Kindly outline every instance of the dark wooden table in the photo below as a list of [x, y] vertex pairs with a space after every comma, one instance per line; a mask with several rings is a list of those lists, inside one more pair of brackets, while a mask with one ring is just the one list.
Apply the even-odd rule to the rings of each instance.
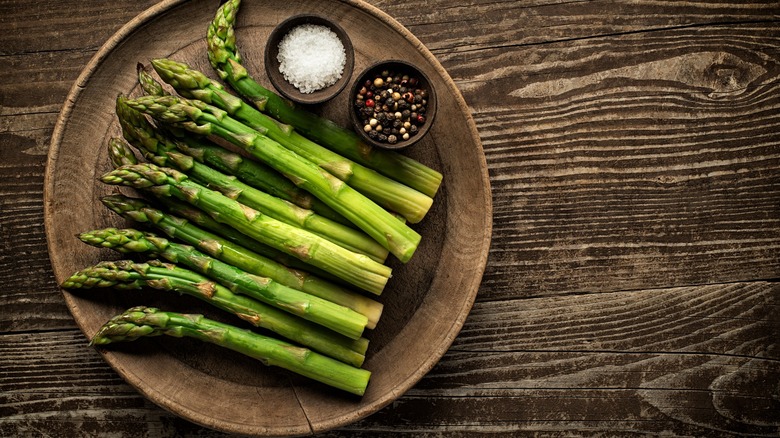
[[[371, 1], [411, 30], [436, 55], [458, 85], [472, 111], [484, 145], [493, 190], [494, 232], [488, 264], [473, 311], [448, 354], [418, 385], [378, 413], [327, 436], [512, 435], [556, 434], [597, 435], [780, 436], [780, 161], [780, 6], [777, 1], [754, 2], [556, 1]], [[44, 166], [55, 121], [73, 81], [104, 41], [131, 18], [156, 2], [149, 0], [133, 2], [4, 0], [0, 2], [0, 237], [0, 436], [219, 436], [170, 414], [143, 398], [109, 368], [75, 325], [51, 271], [44, 232], [42, 196]]]

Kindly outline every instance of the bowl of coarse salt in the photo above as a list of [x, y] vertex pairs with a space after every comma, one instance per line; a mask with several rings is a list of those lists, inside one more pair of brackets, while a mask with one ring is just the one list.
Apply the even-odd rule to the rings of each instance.
[[292, 16], [279, 24], [271, 33], [265, 47], [265, 65], [266, 73], [273, 86], [285, 97], [295, 102], [305, 104], [315, 104], [324, 102], [334, 97], [341, 92], [350, 80], [354, 64], [354, 51], [349, 37], [341, 26], [321, 16], [309, 14]]

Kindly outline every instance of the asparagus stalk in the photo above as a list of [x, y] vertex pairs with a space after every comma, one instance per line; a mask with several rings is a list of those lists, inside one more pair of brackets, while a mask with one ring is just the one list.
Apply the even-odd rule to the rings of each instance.
[[111, 287], [123, 289], [140, 289], [145, 286], [160, 290], [170, 291], [193, 296], [223, 310], [233, 314], [257, 327], [272, 331], [290, 340], [354, 366], [362, 366], [369, 341], [364, 338], [354, 340], [350, 339], [250, 298], [235, 294], [225, 287], [201, 275], [174, 265], [152, 260], [146, 263], [137, 263], [127, 260], [103, 262], [76, 272], [63, 283], [62, 287], [70, 289], [88, 289], [102, 287]]
[[137, 63], [136, 67], [139, 84], [146, 95], [159, 96], [169, 95], [169, 94], [156, 79], [145, 70], [143, 64]]
[[368, 320], [366, 328], [374, 329], [384, 308], [381, 303], [337, 285], [319, 278], [304, 271], [292, 269], [230, 241], [202, 229], [182, 219], [155, 208], [139, 199], [134, 199], [118, 195], [103, 198], [104, 204], [114, 211], [128, 219], [157, 228], [172, 238], [178, 239], [215, 258], [252, 274], [270, 278], [284, 285], [316, 296], [349, 308], [366, 316]]
[[262, 113], [239, 98], [229, 93], [220, 85], [212, 81], [202, 73], [182, 63], [168, 59], [157, 59], [152, 61], [153, 66], [163, 80], [176, 89], [182, 96], [200, 100], [218, 107], [248, 126], [264, 133], [268, 137], [294, 152], [318, 165], [388, 210], [399, 213], [412, 223], [420, 222], [432, 206], [433, 198], [340, 155], [310, 140], [296, 132], [291, 126], [282, 124]]
[[147, 307], [134, 307], [114, 317], [101, 327], [91, 341], [90, 345], [104, 345], [117, 342], [132, 341], [145, 336], [169, 335], [175, 337], [190, 337], [229, 349], [259, 360], [265, 365], [280, 367], [339, 389], [358, 395], [363, 395], [370, 379], [370, 372], [344, 363], [301, 347], [247, 330], [205, 318], [201, 315], [166, 312]]
[[130, 147], [123, 139], [116, 137], [111, 137], [108, 143], [108, 157], [114, 169], [126, 165], [131, 165], [138, 164], [139, 161]]
[[311, 232], [355, 253], [363, 254], [380, 263], [384, 262], [388, 258], [389, 251], [365, 233], [318, 215], [312, 211], [272, 196], [245, 184], [233, 176], [226, 175], [197, 162], [190, 156], [175, 151], [165, 152], [165, 163], [182, 171], [202, 183], [241, 203], [257, 210], [275, 219]]
[[[312, 210], [322, 216], [348, 226], [353, 226], [349, 221], [311, 194], [297, 187], [289, 180], [270, 167], [262, 163], [248, 159], [234, 152], [230, 151], [207, 140], [193, 135], [181, 129], [170, 129], [170, 133], [179, 141], [175, 142], [176, 147], [186, 154], [224, 173], [233, 175], [249, 185], [279, 198], [293, 203], [303, 208]], [[163, 96], [168, 94], [158, 82], [138, 63], [138, 70], [139, 82], [146, 93], [153, 96]]]
[[431, 197], [435, 195], [442, 181], [442, 174], [411, 158], [396, 152], [375, 148], [365, 143], [352, 131], [341, 127], [329, 120], [297, 107], [270, 90], [263, 87], [255, 81], [241, 64], [241, 58], [237, 50], [234, 24], [241, 0], [227, 0], [217, 11], [207, 33], [208, 55], [210, 62], [220, 77], [228, 83], [234, 90], [252, 103], [255, 107], [282, 122], [293, 126], [303, 135], [325, 146], [354, 161], [388, 176]]
[[273, 248], [247, 236], [231, 227], [215, 220], [203, 211], [192, 205], [173, 198], [167, 198], [164, 205], [165, 209], [172, 214], [180, 217], [202, 228], [213, 232], [231, 242], [245, 247], [258, 254], [294, 269], [308, 272], [336, 283], [344, 285], [349, 283], [323, 270], [277, 249]]
[[208, 189], [188, 179], [186, 175], [172, 169], [158, 167], [152, 164], [138, 164], [122, 166], [102, 176], [101, 180], [105, 183], [115, 185], [123, 185], [148, 190], [157, 196], [167, 197], [171, 196], [191, 204], [207, 212], [217, 221], [230, 226], [249, 237], [257, 240], [329, 272], [360, 288], [379, 295], [391, 275], [391, 269], [363, 255], [354, 253], [316, 235], [273, 219], [216, 192]]
[[254, 188], [231, 176], [219, 172], [187, 155], [179, 153], [176, 145], [177, 141], [159, 131], [141, 114], [126, 105], [126, 98], [119, 96], [116, 102], [116, 111], [126, 139], [143, 153], [148, 160], [158, 165], [174, 167], [190, 176], [195, 180], [269, 216], [280, 221], [307, 230], [354, 252], [364, 254], [381, 263], [387, 258], [388, 251], [365, 233], [318, 215], [313, 212]]
[[138, 164], [138, 159], [134, 154], [121, 139], [114, 137], [109, 140], [108, 147], [109, 158], [112, 164], [116, 168], [128, 164]]
[[126, 102], [130, 107], [150, 115], [156, 119], [201, 134], [214, 134], [244, 149], [255, 157], [265, 162], [291, 179], [296, 185], [305, 189], [316, 196], [368, 234], [403, 262], [408, 262], [419, 245], [420, 235], [394, 217], [381, 207], [310, 161], [285, 148], [261, 133], [230, 117], [223, 111], [200, 101], [175, 98], [171, 96], [158, 97], [146, 96]]
[[174, 263], [179, 263], [205, 275], [236, 292], [248, 296], [312, 322], [319, 324], [353, 339], [358, 339], [362, 334], [368, 319], [363, 315], [348, 308], [283, 285], [269, 278], [250, 274], [236, 267], [197, 251], [193, 247], [172, 242], [164, 238], [132, 229], [107, 228], [82, 233], [78, 236], [80, 240], [93, 246], [113, 249], [121, 253], [142, 253], [156, 255]]
[[[285, 178], [269, 167], [233, 152], [211, 142], [197, 138], [184, 132], [176, 146], [179, 150], [195, 159], [227, 174], [235, 176], [240, 180], [251, 186], [282, 199], [289, 201], [301, 207], [311, 209], [320, 215], [345, 225], [355, 227], [352, 223], [329, 207], [317, 198], [295, 186], [291, 181]], [[401, 223], [407, 220], [398, 214], [391, 212]], [[270, 170], [269, 174], [263, 173]], [[278, 181], [274, 177], [282, 179]]]
[[[323, 270], [302, 261], [283, 252], [252, 239], [248, 239], [245, 235], [226, 225], [219, 223], [197, 208], [185, 202], [178, 201], [174, 198], [166, 198], [163, 203], [167, 211], [215, 233], [233, 243], [242, 245], [260, 255], [293, 269], [303, 270], [338, 283], [343, 283], [343, 281]], [[138, 160], [125, 142], [117, 138], [113, 138], [109, 143], [109, 158], [116, 168], [126, 164], [138, 164]], [[124, 199], [131, 199], [120, 195], [110, 195], [101, 199], [106, 206], [122, 216], [125, 208]]]
[[179, 150], [201, 162], [210, 166], [222, 172], [236, 177], [245, 183], [276, 197], [293, 203], [305, 209], [309, 209], [322, 216], [344, 225], [355, 227], [352, 223], [323, 202], [306, 191], [297, 187], [289, 180], [270, 167], [259, 162], [246, 158], [235, 152], [228, 150], [205, 139], [198, 138], [186, 132], [182, 132], [176, 145]]

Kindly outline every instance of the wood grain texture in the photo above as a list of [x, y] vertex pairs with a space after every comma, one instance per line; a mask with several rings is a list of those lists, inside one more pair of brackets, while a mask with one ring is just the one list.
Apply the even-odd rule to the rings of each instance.
[[[436, 431], [468, 434], [482, 431], [509, 435], [521, 431], [563, 431], [576, 429], [588, 434], [616, 432], [656, 433], [669, 432], [682, 435], [739, 434], [774, 436], [779, 426], [777, 376], [780, 371], [780, 350], [777, 343], [780, 287], [775, 283], [755, 282], [749, 283], [537, 298], [477, 304], [463, 331], [444, 359], [411, 391], [383, 411], [331, 435], [386, 436], [404, 432], [414, 434]], [[193, 428], [160, 413], [122, 383], [93, 350], [84, 351], [84, 337], [77, 331], [65, 331], [56, 333], [6, 335], [0, 363], [7, 372], [0, 380], [0, 387], [6, 395], [0, 402], [8, 423], [18, 424], [19, 430], [32, 430], [29, 419], [36, 418], [38, 428], [53, 428], [62, 417], [41, 415], [63, 402], [73, 414], [100, 432], [121, 432], [133, 421], [140, 421], [139, 436], [155, 436], [170, 421], [186, 432]], [[34, 366], [20, 367], [27, 356], [48, 358]], [[65, 394], [51, 400], [50, 386], [67, 388]], [[110, 421], [111, 411], [120, 409], [127, 414]], [[72, 363], [73, 357], [85, 358], [80, 364]], [[40, 414], [26, 418], [32, 410]]]
[[0, 24], [9, 31], [4, 33], [0, 50], [0, 128], [0, 238], [4, 249], [0, 255], [0, 278], [7, 286], [3, 293], [3, 310], [0, 314], [1, 331], [30, 330], [42, 327], [57, 328], [76, 327], [62, 300], [51, 270], [43, 226], [43, 176], [52, 131], [63, 102], [76, 77], [105, 40], [140, 11], [156, 2], [137, 2], [138, 11], [109, 4], [89, 5], [42, 1], [32, 7], [6, 2], [0, 3]]
[[[437, 57], [461, 89], [475, 119], [487, 155], [494, 200], [494, 237], [487, 269], [476, 303], [460, 336], [445, 357], [414, 389], [376, 414], [324, 437], [576, 435], [777, 436], [780, 432], [777, 297], [778, 260], [780, 151], [778, 97], [780, 6], [774, 1], [663, 2], [649, 1], [441, 1], [370, 1], [409, 28]], [[0, 298], [0, 436], [71, 436], [79, 434], [126, 436], [223, 436], [182, 420], [154, 406], [120, 380], [74, 326], [51, 274], [42, 224], [42, 174], [53, 124], [70, 86], [99, 45], [130, 18], [155, 2], [64, 2], [0, 3], [2, 25], [16, 25], [0, 39], [0, 236], [0, 278], [6, 286]], [[83, 16], [97, 22], [84, 27]]]

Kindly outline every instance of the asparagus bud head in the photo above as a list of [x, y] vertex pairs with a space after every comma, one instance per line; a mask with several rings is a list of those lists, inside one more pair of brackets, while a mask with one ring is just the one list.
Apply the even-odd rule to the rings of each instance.
[[114, 317], [106, 323], [90, 341], [90, 345], [103, 345], [117, 342], [132, 341], [142, 337], [151, 336], [158, 336], [164, 334], [164, 329], [167, 325], [168, 317], [165, 313], [158, 313], [158, 309], [140, 306], [129, 309], [123, 313]]

